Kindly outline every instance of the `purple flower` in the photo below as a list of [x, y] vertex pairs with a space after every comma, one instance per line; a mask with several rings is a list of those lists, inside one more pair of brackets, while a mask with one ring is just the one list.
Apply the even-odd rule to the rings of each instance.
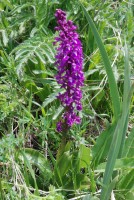
[[60, 9], [57, 9], [55, 15], [57, 22], [58, 26], [54, 28], [56, 29], [55, 30], [59, 32], [59, 36], [55, 38], [55, 40], [54, 44], [58, 43], [57, 53], [55, 57], [56, 59], [56, 64], [58, 72], [57, 71], [56, 79], [58, 84], [60, 84], [61, 88], [65, 88], [65, 92], [63, 94], [59, 94], [58, 97], [65, 109], [65, 111], [63, 114], [62, 119], [61, 121], [57, 123], [57, 131], [61, 132], [66, 130], [71, 127], [74, 123], [80, 123], [80, 117], [78, 116], [78, 112], [82, 110], [82, 106], [81, 102], [82, 94], [81, 87], [83, 86], [84, 80], [84, 74], [82, 70], [83, 66], [83, 54], [82, 47], [81, 43], [79, 39], [79, 35], [76, 32], [77, 27], [75, 26], [71, 20], [67, 21], [66, 17], [66, 13]]

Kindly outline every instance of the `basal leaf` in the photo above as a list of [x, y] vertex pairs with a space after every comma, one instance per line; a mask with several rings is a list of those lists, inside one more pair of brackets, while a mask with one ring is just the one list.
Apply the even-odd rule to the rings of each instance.
[[86, 145], [81, 144], [80, 147], [79, 154], [80, 164], [80, 168], [88, 168], [90, 164], [91, 159], [91, 155], [90, 148], [85, 146]]
[[[115, 163], [114, 170], [121, 170], [125, 169], [129, 170], [134, 169], [134, 157], [131, 157], [127, 158], [117, 159]], [[105, 161], [105, 163], [101, 163], [96, 169], [95, 171], [98, 172], [104, 172], [105, 171], [106, 163]]]
[[131, 132], [125, 142], [124, 150], [123, 153], [123, 157], [130, 157], [134, 156], [134, 129], [132, 129]]
[[99, 164], [104, 161], [104, 160], [107, 156], [110, 144], [111, 144], [111, 139], [116, 126], [116, 124], [115, 124], [111, 125], [111, 126], [106, 129], [108, 130], [103, 131], [97, 139], [97, 140], [95, 144], [92, 149], [92, 165], [95, 167]]

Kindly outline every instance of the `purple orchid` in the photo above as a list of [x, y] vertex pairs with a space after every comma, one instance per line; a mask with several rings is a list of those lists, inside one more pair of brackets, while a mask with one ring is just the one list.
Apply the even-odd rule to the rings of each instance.
[[84, 74], [82, 70], [83, 66], [83, 56], [82, 45], [79, 39], [79, 35], [76, 32], [77, 27], [72, 24], [74, 23], [70, 20], [67, 21], [66, 17], [66, 13], [60, 9], [57, 9], [55, 15], [57, 19], [58, 26], [54, 29], [59, 32], [59, 36], [55, 38], [55, 40], [54, 44], [59, 43], [59, 47], [57, 49], [56, 61], [56, 65], [58, 70], [58, 72], [56, 76], [57, 83], [61, 85], [61, 88], [65, 88], [65, 92], [63, 94], [59, 94], [58, 97], [65, 109], [65, 111], [63, 114], [62, 120], [57, 123], [57, 131], [59, 132], [67, 130], [75, 123], [80, 123], [80, 118], [78, 115], [78, 111], [82, 111], [82, 106], [81, 102], [82, 94], [81, 87], [83, 86], [84, 80]]

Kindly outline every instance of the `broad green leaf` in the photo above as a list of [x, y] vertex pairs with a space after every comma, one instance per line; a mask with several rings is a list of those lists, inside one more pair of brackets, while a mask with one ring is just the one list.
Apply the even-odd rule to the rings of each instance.
[[[128, 157], [130, 158], [126, 158], [118, 159], [116, 160], [115, 165], [113, 170], [121, 170], [126, 169], [131, 170], [129, 169], [134, 169], [134, 157]], [[96, 168], [95, 172], [104, 172], [105, 171], [106, 163], [106, 162], [101, 164]]]
[[26, 148], [25, 149], [25, 155], [31, 164], [32, 165], [33, 165], [39, 168], [42, 174], [47, 181], [51, 178], [52, 174], [50, 165], [47, 159], [46, 159], [44, 155], [43, 155], [38, 151], [34, 149]]
[[86, 145], [81, 144], [80, 147], [79, 154], [80, 164], [80, 168], [88, 168], [90, 166], [91, 158], [90, 148], [85, 146]]
[[[69, 153], [71, 152], [66, 150], [69, 148], [70, 151], [70, 146], [71, 144], [72, 143], [67, 143], [67, 145], [63, 147], [61, 144], [60, 148], [60, 152], [59, 150], [57, 156], [56, 160], [56, 164], [54, 161], [54, 179], [57, 185], [60, 186], [62, 185], [63, 187], [67, 184], [63, 182], [66, 180], [65, 179], [64, 177], [68, 171], [71, 167], [72, 159], [72, 155]], [[62, 142], [63, 144], [63, 141]]]
[[65, 137], [63, 137], [60, 144], [56, 157], [56, 161], [58, 162], [63, 154], [66, 152], [70, 151], [72, 144], [72, 142], [70, 141], [66, 143], [66, 141]]
[[62, 156], [61, 155], [61, 159], [60, 157], [57, 163], [57, 168], [59, 171], [61, 177], [63, 177], [67, 172], [71, 165], [72, 156], [69, 151], [65, 152], [64, 152]]
[[103, 162], [107, 155], [109, 150], [109, 147], [111, 143], [112, 136], [116, 126], [115, 122], [114, 124], [107, 128], [107, 130], [103, 131], [97, 139], [96, 143], [95, 144], [92, 149], [92, 163], [93, 167], [95, 167], [102, 162]]

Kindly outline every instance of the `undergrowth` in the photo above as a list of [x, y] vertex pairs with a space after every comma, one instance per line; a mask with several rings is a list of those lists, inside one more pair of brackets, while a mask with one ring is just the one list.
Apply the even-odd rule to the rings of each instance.
[[[54, 1], [40, 0], [32, 0], [28, 1], [24, 0], [2, 0], [0, 3], [0, 118], [0, 199], [5, 200], [17, 200], [21, 199], [38, 200], [43, 200], [81, 199], [106, 200], [110, 199], [125, 200], [134, 200], [134, 131], [133, 126], [134, 120], [133, 71], [134, 73], [133, 65], [134, 61], [133, 56], [133, 44], [134, 40], [133, 33], [133, 25], [134, 5], [132, 0], [120, 1], [111, 1], [113, 0], [102, 1], [94, 0], [90, 1], [84, 0], [78, 1], [52, 0]], [[64, 110], [57, 98], [58, 93], [62, 91], [56, 81], [55, 76], [57, 72], [55, 64], [55, 58], [56, 50], [53, 44], [55, 38], [57, 34], [54, 29], [56, 22], [54, 15], [56, 8], [64, 10], [67, 14], [67, 18], [71, 20], [77, 25], [83, 47], [84, 55], [84, 66], [85, 82], [83, 88], [83, 97], [82, 99], [83, 109], [80, 114], [81, 120], [81, 125], [75, 125], [70, 129], [66, 144], [62, 144], [62, 135], [56, 131], [56, 123], [60, 118]]]

